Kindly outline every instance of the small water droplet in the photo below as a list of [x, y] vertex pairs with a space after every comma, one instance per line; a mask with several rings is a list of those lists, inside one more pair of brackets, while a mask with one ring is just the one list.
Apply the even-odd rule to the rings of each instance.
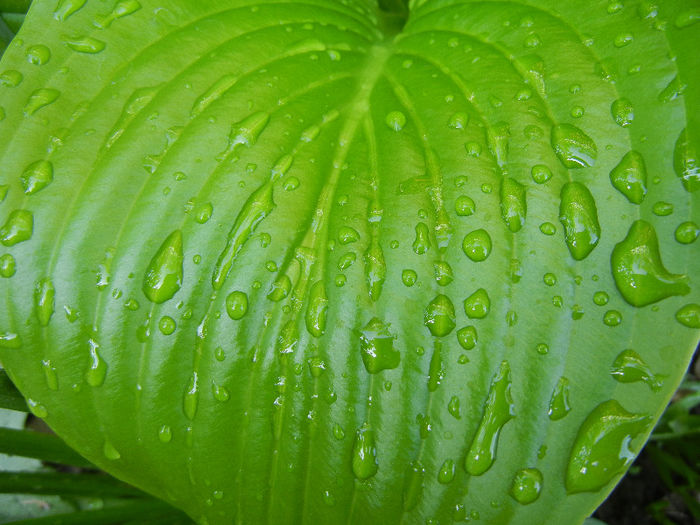
[[414, 285], [417, 279], [417, 274], [414, 270], [410, 269], [404, 269], [402, 272], [402, 281], [406, 287], [410, 287]]
[[42, 360], [42, 367], [47, 386], [50, 390], [57, 391], [59, 387], [59, 382], [57, 373], [56, 369], [53, 365], [50, 360]]
[[543, 277], [543, 282], [548, 286], [553, 286], [557, 284], [557, 280], [556, 276], [552, 273], [545, 273]]
[[312, 336], [319, 337], [325, 332], [326, 324], [326, 319], [328, 307], [328, 299], [326, 294], [324, 282], [321, 279], [312, 285], [309, 295], [309, 301], [305, 319], [307, 329]]
[[19, 71], [13, 70], [7, 70], [0, 74], [0, 86], [7, 87], [16, 87], [21, 83], [23, 79], [23, 75]]
[[485, 289], [480, 288], [468, 297], [464, 302], [464, 307], [466, 315], [471, 319], [481, 319], [487, 316], [490, 310], [490, 299]]
[[537, 500], [541, 492], [543, 481], [542, 473], [537, 468], [527, 468], [518, 471], [514, 476], [510, 491], [511, 496], [519, 503], [523, 505], [529, 504]]
[[626, 98], [621, 98], [614, 101], [611, 105], [611, 116], [618, 125], [624, 128], [630, 126], [634, 118], [634, 109], [630, 101]]
[[34, 301], [36, 316], [41, 326], [47, 326], [55, 309], [54, 301], [55, 297], [55, 288], [50, 278], [44, 278], [36, 283], [34, 294]]
[[385, 120], [386, 125], [392, 130], [397, 132], [402, 130], [406, 124], [406, 116], [402, 112], [398, 111], [393, 111], [388, 113]]
[[610, 370], [612, 377], [616, 380], [622, 383], [631, 383], [640, 381], [646, 383], [652, 391], [656, 392], [660, 390], [662, 385], [662, 381], [652, 373], [649, 367], [635, 351], [628, 349], [621, 352], [615, 359]]
[[27, 399], [27, 404], [30, 410], [35, 416], [43, 419], [44, 418], [48, 417], [48, 411], [44, 405], [30, 398]]
[[467, 127], [469, 120], [469, 114], [462, 112], [457, 112], [451, 116], [449, 121], [448, 126], [453, 129], [464, 129]]
[[454, 280], [454, 276], [452, 268], [447, 261], [436, 261], [434, 264], [434, 276], [436, 281], [439, 286], [447, 286]]
[[610, 310], [605, 313], [603, 319], [604, 324], [611, 327], [618, 326], [622, 321], [622, 315], [619, 311], [615, 310]]
[[171, 335], [176, 329], [176, 322], [172, 317], [168, 316], [163, 316], [160, 320], [158, 325], [160, 330], [163, 335]]
[[549, 236], [552, 236], [556, 234], [556, 226], [553, 224], [549, 222], [545, 222], [541, 224], [540, 224], [539, 228], [542, 233]]
[[503, 219], [510, 231], [515, 232], [519, 231], [524, 224], [527, 212], [527, 207], [525, 191], [525, 187], [514, 179], [509, 177], [502, 178], [500, 193], [500, 200], [501, 214]]
[[448, 412], [456, 419], [461, 419], [460, 408], [460, 399], [456, 396], [452, 396], [448, 404]]
[[243, 318], [247, 312], [248, 308], [248, 299], [246, 293], [242, 291], [233, 291], [226, 297], [226, 310], [229, 317], [234, 320], [239, 320]]
[[455, 204], [455, 211], [458, 216], [470, 216], [474, 214], [475, 210], [475, 204], [473, 200], [469, 197], [465, 195], [461, 195], [456, 199]]
[[561, 191], [560, 220], [565, 229], [565, 236], [568, 248], [573, 258], [579, 260], [586, 258], [597, 245], [600, 239], [601, 232], [595, 200], [586, 186], [577, 182], [569, 182], [564, 185]]
[[543, 184], [550, 180], [552, 176], [552, 172], [548, 167], [544, 165], [539, 164], [535, 165], [531, 168], [531, 175], [533, 180], [538, 184]]
[[631, 202], [635, 204], [641, 204], [647, 192], [647, 172], [645, 163], [643, 157], [639, 152], [632, 150], [625, 155], [620, 162], [610, 173], [610, 178], [612, 185], [626, 197]]
[[107, 371], [107, 365], [100, 355], [99, 352], [100, 345], [93, 339], [89, 339], [88, 343], [89, 347], [90, 365], [85, 374], [86, 383], [93, 387], [99, 387], [104, 383]]
[[491, 252], [492, 248], [492, 243], [491, 238], [487, 231], [483, 229], [479, 229], [471, 232], [466, 235], [462, 243], [462, 248], [465, 254], [474, 262], [481, 262], [487, 259]]
[[551, 397], [548, 412], [549, 418], [554, 421], [562, 419], [570, 412], [571, 408], [569, 402], [569, 381], [566, 377], [561, 377], [554, 389]]
[[696, 191], [700, 186], [700, 163], [698, 160], [697, 150], [695, 145], [688, 138], [686, 129], [684, 129], [679, 136], [675, 144], [673, 158], [674, 171], [681, 180], [683, 185], [687, 191]]
[[210, 219], [213, 213], [213, 208], [212, 203], [208, 202], [200, 205], [195, 212], [194, 218], [197, 223], [202, 224], [207, 223]]
[[599, 404], [586, 418], [579, 429], [573, 445], [568, 463], [565, 481], [566, 489], [569, 494], [584, 492], [597, 492], [622, 473], [635, 457], [635, 453], [630, 448], [631, 442], [636, 436], [647, 431], [651, 417], [628, 412], [614, 399]]
[[40, 88], [32, 92], [32, 93], [27, 100], [23, 109], [25, 115], [30, 116], [37, 112], [40, 109], [51, 104], [60, 96], [60, 92], [58, 90], [50, 88]]
[[615, 47], [620, 48], [624, 47], [632, 43], [634, 39], [633, 35], [630, 33], [621, 33], [616, 35], [613, 41]]
[[551, 141], [551, 145], [560, 160], [565, 167], [570, 169], [590, 167], [594, 165], [597, 157], [597, 147], [593, 139], [586, 134], [579, 128], [565, 123], [556, 125], [552, 128]]
[[[258, 112], [252, 114], [240, 121], [233, 124], [229, 134], [227, 148], [216, 156], [216, 161], [222, 161], [233, 155], [240, 146], [253, 146], [257, 141], [260, 135], [267, 125], [269, 121], [270, 115], [264, 112]], [[201, 111], [212, 101], [208, 98], [204, 101], [198, 101], [192, 111]], [[214, 99], [218, 98], [219, 93], [212, 93], [210, 97]], [[245, 210], [245, 206], [241, 213]]]
[[95, 19], [94, 25], [100, 29], [106, 29], [116, 20], [132, 14], [141, 9], [141, 4], [136, 0], [124, 0], [117, 2], [113, 10], [107, 15], [96, 20]]
[[111, 443], [109, 440], [105, 440], [103, 448], [103, 452], [105, 457], [110, 460], [115, 461], [120, 459], [121, 455], [115, 447]]
[[443, 463], [438, 472], [438, 482], [442, 484], [448, 484], [454, 479], [455, 473], [455, 462], [451, 459], [446, 459]]
[[104, 49], [106, 45], [104, 41], [89, 36], [71, 37], [64, 35], [63, 40], [66, 46], [75, 51], [80, 53], [91, 54], [95, 54], [100, 52]]
[[651, 224], [639, 219], [632, 224], [625, 239], [616, 245], [612, 252], [611, 259], [612, 272], [617, 287], [625, 300], [630, 304], [638, 307], [645, 306], [675, 295], [684, 295], [690, 292], [686, 276], [672, 274], [667, 271], [662, 263], [658, 240], [655, 230]]
[[14, 258], [11, 254], [3, 254], [0, 258], [0, 277], [9, 278], [13, 276], [16, 272], [16, 262]]
[[677, 99], [682, 96], [687, 86], [686, 84], [682, 83], [678, 76], [675, 76], [662, 91], [658, 94], [658, 100], [663, 103], [669, 103]]
[[404, 511], [410, 511], [418, 504], [423, 488], [425, 469], [419, 461], [414, 461], [409, 465], [407, 474], [405, 479], [403, 493], [403, 507]]
[[680, 29], [686, 28], [695, 24], [700, 20], [700, 8], [690, 8], [678, 14], [675, 20], [675, 26]]
[[282, 273], [277, 278], [272, 284], [267, 296], [268, 299], [274, 302], [278, 302], [286, 298], [289, 294], [291, 290], [292, 286], [291, 280], [286, 274]]
[[341, 245], [345, 245], [359, 241], [360, 235], [354, 228], [346, 226], [342, 226], [338, 231], [338, 241]]
[[212, 394], [215, 400], [221, 402], [225, 402], [229, 400], [230, 396], [228, 389], [224, 386], [218, 384], [212, 381]]
[[183, 410], [186, 416], [189, 420], [193, 420], [197, 412], [199, 396], [199, 380], [197, 371], [193, 371], [188, 383], [183, 399]]
[[398, 367], [400, 360], [400, 354], [394, 347], [394, 342], [395, 336], [390, 332], [389, 327], [376, 317], [371, 319], [363, 329], [360, 338], [360, 348], [363, 362], [368, 372], [372, 374], [388, 369], [392, 369]]
[[22, 347], [22, 341], [21, 337], [17, 334], [12, 332], [0, 332], [0, 348], [17, 349]]
[[674, 209], [673, 204], [667, 202], [659, 201], [653, 204], [652, 211], [656, 216], [668, 216], [672, 214]]
[[413, 249], [416, 254], [422, 254], [426, 253], [430, 246], [430, 235], [428, 227], [425, 223], [421, 222], [416, 225], [415, 230], [416, 235], [413, 244]]
[[681, 324], [689, 328], [700, 329], [700, 305], [694, 303], [685, 305], [678, 310], [675, 315], [676, 320]]
[[511, 394], [511, 384], [510, 367], [507, 362], [503, 361], [498, 371], [493, 378], [481, 421], [466, 456], [465, 467], [467, 473], [476, 476], [484, 474], [493, 464], [496, 458], [498, 440], [500, 432], [504, 425], [515, 416], [514, 405]]
[[593, 302], [597, 305], [599, 306], [603, 306], [607, 304], [609, 300], [609, 296], [606, 292], [602, 291], [599, 291], [594, 294], [593, 298]]
[[47, 63], [51, 57], [51, 53], [48, 47], [42, 44], [38, 44], [28, 47], [26, 53], [26, 58], [29, 63], [35, 65], [43, 65]]
[[465, 149], [468, 155], [475, 158], [479, 158], [482, 152], [482, 148], [481, 144], [472, 141], [465, 144]]
[[694, 243], [700, 234], [700, 228], [697, 224], [693, 222], [688, 221], [682, 223], [676, 228], [675, 233], [675, 237], [676, 241], [682, 244], [690, 244]]
[[166, 425], [162, 425], [159, 430], [158, 432], [158, 436], [159, 440], [163, 443], [169, 443], [172, 439], [172, 431], [170, 426]]
[[374, 433], [370, 428], [369, 423], [365, 423], [357, 430], [353, 446], [352, 457], [352, 469], [354, 476], [360, 480], [365, 480], [375, 475], [378, 469], [377, 453], [375, 443]]
[[146, 271], [142, 289], [147, 298], [154, 303], [160, 304], [172, 298], [179, 290], [182, 284], [183, 274], [183, 242], [181, 230], [176, 230], [167, 237], [153, 257]]
[[54, 12], [54, 18], [59, 21], [65, 21], [72, 15], [84, 6], [87, 0], [59, 0], [56, 8]]

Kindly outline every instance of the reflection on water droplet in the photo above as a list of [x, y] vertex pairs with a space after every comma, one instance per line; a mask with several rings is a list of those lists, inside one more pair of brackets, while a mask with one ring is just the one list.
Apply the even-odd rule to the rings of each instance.
[[16, 272], [16, 262], [14, 258], [11, 254], [3, 254], [0, 258], [0, 277], [9, 278], [13, 276]]
[[506, 176], [501, 182], [500, 195], [501, 202], [500, 203], [502, 217], [510, 231], [515, 232], [519, 231], [524, 224], [527, 212], [527, 207], [525, 191], [525, 187], [514, 179]]
[[641, 219], [633, 223], [625, 239], [616, 245], [612, 251], [611, 260], [612, 273], [617, 287], [623, 297], [629, 304], [639, 307], [654, 303], [674, 295], [684, 295], [690, 292], [686, 276], [672, 274], [667, 271], [662, 263], [658, 240], [655, 230], [651, 224]]
[[90, 365], [85, 374], [86, 383], [93, 387], [99, 387], [104, 383], [107, 371], [107, 365], [100, 355], [99, 352], [100, 345], [95, 340], [91, 339], [88, 341], [90, 358]]
[[377, 453], [375, 443], [374, 433], [370, 428], [368, 423], [365, 423], [357, 430], [353, 446], [352, 457], [352, 469], [354, 476], [360, 480], [365, 480], [375, 475], [378, 469]]
[[700, 329], [700, 305], [692, 303], [694, 304], [688, 304], [680, 308], [675, 315], [677, 321], [681, 324], [689, 328]]
[[526, 505], [531, 503], [538, 499], [542, 488], [543, 480], [542, 472], [535, 468], [527, 468], [518, 471], [515, 475], [511, 486], [510, 493], [512, 497], [522, 505]]
[[630, 448], [631, 442], [636, 436], [647, 431], [651, 417], [628, 412], [614, 399], [599, 404], [586, 418], [579, 429], [573, 445], [568, 463], [565, 482], [568, 494], [584, 492], [597, 492], [622, 473], [635, 457], [635, 453]]
[[226, 297], [226, 310], [229, 317], [234, 320], [239, 320], [244, 317], [248, 309], [248, 299], [246, 293], [241, 291], [233, 291]]
[[146, 271], [142, 289], [147, 298], [156, 304], [160, 304], [172, 298], [182, 285], [183, 273], [183, 267], [182, 234], [180, 230], [176, 230], [167, 237], [153, 257]]
[[597, 147], [593, 140], [580, 129], [572, 125], [564, 123], [556, 125], [552, 128], [551, 143], [553, 149], [564, 166], [571, 169], [590, 167], [594, 165], [597, 157]]
[[478, 342], [478, 338], [476, 328], [473, 326], [466, 326], [457, 331], [457, 336], [458, 342], [462, 348], [466, 350], [470, 350], [474, 348]]
[[312, 285], [309, 295], [309, 300], [305, 320], [307, 329], [312, 336], [319, 337], [325, 332], [327, 311], [328, 309], [328, 301], [323, 280], [320, 280]]
[[622, 383], [631, 383], [640, 381], [646, 383], [652, 391], [656, 392], [660, 390], [662, 385], [660, 378], [653, 374], [648, 366], [639, 355], [633, 350], [628, 349], [621, 352], [615, 359], [610, 370], [612, 377], [616, 380]]
[[448, 484], [454, 479], [455, 473], [455, 465], [454, 461], [450, 459], [446, 459], [443, 463], [438, 472], [438, 482], [442, 484]]
[[576, 260], [581, 260], [587, 257], [597, 245], [600, 239], [601, 232], [595, 200], [586, 186], [577, 182], [569, 182], [562, 187], [559, 217], [564, 227], [566, 242], [572, 257]]
[[554, 421], [562, 419], [570, 412], [571, 408], [569, 402], [569, 381], [566, 377], [561, 377], [554, 389], [551, 398], [548, 412], [549, 418]]
[[464, 307], [466, 315], [471, 319], [475, 318], [477, 319], [481, 319], [487, 316], [490, 310], [490, 299], [485, 289], [480, 288], [468, 297], [464, 302]]
[[634, 119], [634, 109], [630, 101], [625, 98], [621, 98], [614, 101], [611, 106], [611, 114], [614, 120], [620, 127], [629, 127]]
[[631, 202], [637, 204], [641, 204], [647, 192], [647, 172], [644, 160], [642, 156], [639, 152], [632, 150], [625, 155], [620, 162], [610, 173], [610, 178], [612, 185], [626, 197]]
[[34, 292], [34, 302], [37, 318], [41, 326], [47, 326], [54, 312], [55, 306], [54, 307], [55, 289], [53, 284], [50, 278], [45, 278], [37, 282]]
[[673, 158], [673, 164], [675, 173], [681, 180], [683, 185], [687, 191], [696, 191], [700, 186], [700, 162], [698, 162], [698, 158], [696, 145], [689, 140], [685, 128], [679, 136], [675, 144]]
[[172, 439], [172, 431], [170, 426], [166, 425], [162, 425], [159, 430], [158, 432], [158, 436], [159, 440], [163, 443], [169, 443]]
[[34, 194], [45, 188], [47, 186], [53, 181], [53, 166], [49, 161], [41, 160], [28, 165], [23, 172], [21, 176], [21, 180], [23, 188], [25, 194], [30, 195]]
[[402, 112], [398, 111], [393, 111], [388, 113], [385, 120], [387, 126], [391, 129], [397, 132], [402, 130], [406, 123], [406, 116]]
[[376, 317], [371, 319], [363, 329], [360, 338], [360, 348], [363, 362], [367, 371], [372, 374], [388, 369], [392, 369], [398, 367], [400, 360], [400, 354], [394, 347], [394, 342], [395, 336], [391, 334], [389, 327]]
[[470, 216], [474, 214], [475, 210], [475, 204], [473, 200], [469, 197], [465, 195], [461, 195], [456, 199], [455, 204], [455, 211], [458, 216]]
[[471, 232], [466, 235], [462, 243], [463, 252], [474, 262], [481, 262], [487, 259], [491, 252], [492, 248], [492, 243], [491, 238], [487, 231], [483, 229], [479, 229]]

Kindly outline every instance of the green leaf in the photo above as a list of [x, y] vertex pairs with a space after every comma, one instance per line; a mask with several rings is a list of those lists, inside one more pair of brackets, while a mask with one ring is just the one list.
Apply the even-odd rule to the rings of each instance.
[[699, 6], [692, 0], [659, 3], [427, 0], [385, 2], [313, 0], [264, 3], [256, 0], [89, 3], [37, 1], [0, 63], [0, 295], [0, 358], [33, 410], [82, 455], [115, 476], [176, 505], [201, 523], [444, 523], [469, 519], [492, 523], [580, 523], [607, 496], [644, 443], [685, 371], [700, 330], [698, 172], [700, 79], [697, 61]]
[[25, 412], [29, 412], [29, 409], [25, 400], [4, 371], [0, 369], [0, 409], [7, 409]]
[[49, 472], [36, 473], [18, 472], [0, 472], [0, 492], [4, 493], [27, 494], [38, 494], [106, 497], [145, 496], [142, 492], [130, 486], [117, 481], [110, 477], [100, 474], [68, 474]]
[[0, 428], [0, 453], [33, 458], [55, 463], [91, 468], [92, 464], [63, 443], [61, 439], [54, 435], [27, 430], [18, 430], [6, 428]]

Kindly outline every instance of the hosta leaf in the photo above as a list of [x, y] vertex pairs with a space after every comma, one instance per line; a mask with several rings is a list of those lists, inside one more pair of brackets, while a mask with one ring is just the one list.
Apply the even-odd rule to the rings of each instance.
[[402, 28], [402, 2], [388, 2], [392, 15], [368, 0], [91, 2], [35, 1], [20, 32], [6, 51], [0, 68], [1, 274], [0, 359], [34, 411], [86, 458], [118, 477], [175, 504], [201, 523], [447, 523], [469, 519], [490, 523], [579, 523], [604, 499], [639, 450], [681, 378], [698, 338], [698, 109], [698, 3], [415, 0]]

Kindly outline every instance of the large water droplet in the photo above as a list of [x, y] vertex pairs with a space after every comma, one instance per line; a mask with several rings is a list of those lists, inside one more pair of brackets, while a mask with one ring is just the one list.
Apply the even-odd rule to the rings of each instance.
[[30, 116], [37, 112], [40, 109], [53, 103], [60, 96], [60, 92], [58, 90], [50, 88], [39, 88], [30, 95], [23, 109], [25, 115]]
[[681, 180], [683, 185], [687, 191], [696, 191], [700, 186], [700, 164], [698, 160], [697, 150], [695, 145], [688, 138], [686, 129], [684, 129], [679, 136], [675, 144], [673, 158], [674, 171]]
[[440, 294], [431, 301], [426, 309], [424, 316], [424, 323], [429, 329], [432, 335], [438, 337], [443, 337], [449, 334], [455, 327], [455, 311], [453, 303], [447, 296]]
[[642, 156], [639, 152], [632, 150], [625, 155], [620, 162], [610, 173], [610, 178], [612, 185], [626, 197], [631, 202], [637, 204], [641, 204], [647, 192], [647, 172], [644, 160]]
[[269, 121], [270, 115], [264, 112], [257, 112], [232, 125], [229, 135], [228, 142], [226, 149], [216, 156], [216, 160], [222, 161], [233, 154], [237, 148], [243, 145], [250, 147], [255, 144], [260, 135], [267, 125]]
[[248, 308], [248, 299], [246, 293], [242, 291], [233, 291], [226, 297], [226, 310], [229, 317], [233, 320], [239, 320], [243, 318], [247, 312]]
[[364, 423], [357, 431], [353, 445], [352, 458], [352, 469], [354, 476], [360, 480], [365, 480], [375, 475], [378, 469], [377, 453], [375, 445], [374, 433], [370, 428], [368, 423]]
[[454, 479], [455, 473], [455, 462], [451, 459], [446, 459], [443, 463], [438, 473], [438, 482], [442, 484], [448, 484]]
[[614, 379], [622, 383], [629, 383], [641, 381], [645, 383], [655, 392], [659, 391], [662, 385], [662, 381], [652, 373], [649, 367], [635, 351], [628, 349], [618, 354], [613, 363], [610, 372]]
[[579, 128], [565, 123], [556, 125], [552, 128], [551, 143], [553, 149], [564, 166], [571, 169], [590, 167], [594, 165], [597, 157], [597, 147], [593, 140]]
[[363, 362], [368, 372], [372, 374], [377, 373], [383, 370], [396, 368], [399, 364], [400, 360], [400, 354], [394, 347], [394, 337], [391, 333], [388, 326], [376, 317], [371, 319], [363, 329], [360, 338], [360, 348]]
[[586, 258], [597, 245], [600, 239], [601, 232], [595, 200], [586, 186], [577, 182], [569, 182], [562, 187], [559, 215], [560, 220], [565, 229], [566, 242], [573, 259], [580, 260]]
[[527, 212], [527, 208], [525, 187], [514, 179], [506, 176], [502, 181], [500, 190], [501, 208], [502, 217], [510, 231], [515, 232], [519, 231], [524, 224]]
[[26, 52], [26, 56], [27, 60], [30, 64], [37, 65], [44, 65], [49, 61], [51, 57], [51, 53], [48, 47], [42, 44], [39, 44], [28, 47]]
[[23, 188], [25, 194], [31, 195], [41, 190], [50, 184], [53, 180], [53, 165], [48, 161], [42, 160], [30, 164], [23, 172], [21, 176], [21, 180]]
[[64, 36], [63, 40], [66, 46], [75, 51], [80, 53], [91, 54], [95, 54], [100, 52], [104, 49], [106, 45], [104, 41], [88, 36], [74, 37]]
[[430, 235], [428, 226], [422, 222], [417, 224], [415, 228], [415, 232], [416, 236], [413, 245], [413, 249], [416, 254], [422, 254], [426, 253], [430, 246]]
[[556, 385], [551, 397], [548, 413], [550, 419], [555, 421], [563, 418], [570, 412], [571, 408], [569, 402], [569, 380], [565, 377], [561, 377]]
[[491, 238], [487, 231], [483, 229], [478, 229], [467, 234], [464, 238], [462, 244], [462, 248], [465, 254], [474, 262], [481, 262], [487, 259], [491, 252], [492, 248], [492, 243]]
[[268, 299], [274, 302], [278, 302], [286, 298], [289, 294], [292, 288], [292, 284], [289, 276], [282, 272], [272, 284], [267, 296]]
[[625, 239], [616, 245], [612, 252], [611, 259], [612, 272], [617, 288], [628, 303], [634, 306], [645, 306], [674, 295], [684, 295], [690, 292], [686, 276], [672, 274], [667, 271], [662, 263], [658, 240], [655, 230], [651, 224], [641, 219], [633, 223]]
[[16, 262], [14, 258], [11, 254], [3, 254], [0, 258], [0, 277], [9, 278], [13, 276], [16, 272]]
[[33, 215], [30, 211], [22, 209], [11, 211], [5, 223], [0, 229], [0, 242], [7, 247], [12, 246], [30, 239], [33, 232]]
[[34, 301], [36, 316], [41, 326], [47, 326], [54, 311], [55, 288], [52, 282], [48, 277], [37, 282], [34, 292]]
[[147, 298], [156, 304], [160, 304], [172, 298], [182, 285], [183, 273], [183, 245], [182, 234], [180, 230], [176, 230], [167, 237], [153, 257], [146, 271], [142, 289]]
[[320, 280], [312, 285], [309, 296], [309, 301], [305, 318], [306, 326], [309, 333], [315, 337], [320, 337], [325, 332], [327, 311], [328, 311], [328, 301], [323, 280]]
[[456, 199], [455, 204], [455, 211], [458, 216], [470, 216], [474, 214], [475, 210], [475, 202], [469, 197], [465, 195], [461, 195]]
[[54, 12], [54, 17], [56, 20], [63, 21], [67, 20], [70, 16], [76, 12], [84, 6], [87, 0], [59, 0], [56, 8]]
[[468, 297], [464, 302], [464, 307], [466, 315], [471, 319], [475, 318], [477, 319], [481, 319], [487, 316], [490, 310], [490, 299], [485, 289], [480, 288]]
[[676, 320], [681, 324], [689, 328], [700, 329], [700, 305], [693, 303], [682, 306], [675, 314]]
[[465, 470], [472, 475], [480, 475], [486, 472], [493, 464], [496, 458], [497, 447], [499, 435], [504, 425], [514, 417], [514, 405], [511, 394], [511, 384], [510, 367], [507, 361], [503, 361], [498, 371], [493, 378], [481, 422], [473, 439], [465, 460]]
[[599, 404], [587, 417], [579, 429], [572, 448], [568, 464], [565, 482], [568, 493], [595, 492], [603, 488], [626, 468], [634, 458], [635, 454], [630, 448], [631, 441], [638, 435], [646, 431], [651, 421], [650, 417], [628, 412], [614, 399]]
[[527, 468], [518, 471], [515, 475], [511, 486], [510, 493], [513, 498], [521, 504], [526, 505], [531, 503], [538, 499], [542, 488], [543, 478], [542, 474], [537, 468]]
[[634, 119], [634, 109], [630, 101], [624, 97], [613, 102], [611, 106], [611, 114], [614, 120], [620, 127], [629, 127]]
[[90, 358], [90, 365], [85, 374], [85, 378], [88, 384], [93, 387], [99, 387], [104, 383], [107, 370], [107, 365], [100, 355], [99, 352], [100, 345], [95, 340], [91, 339], [88, 341]]

